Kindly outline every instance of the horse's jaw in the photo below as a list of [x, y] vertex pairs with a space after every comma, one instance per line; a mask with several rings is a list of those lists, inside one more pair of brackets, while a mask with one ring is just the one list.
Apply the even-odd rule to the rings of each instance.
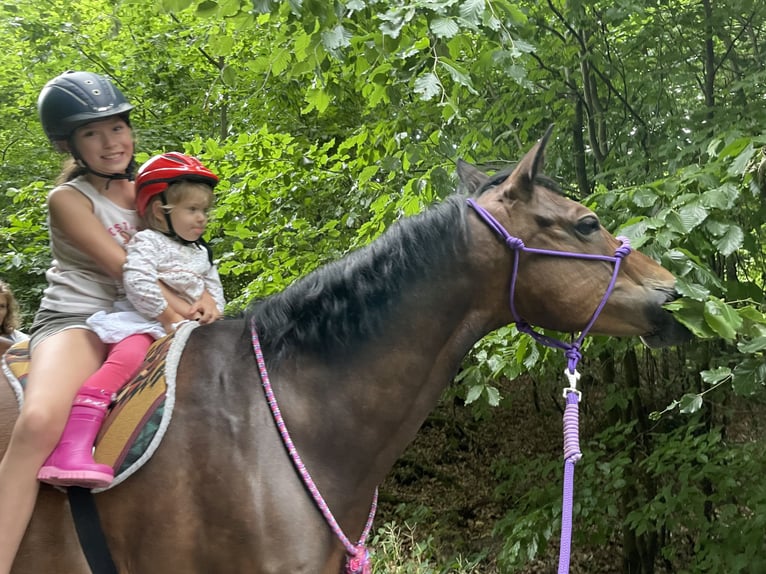
[[690, 342], [693, 338], [692, 333], [685, 327], [673, 319], [672, 315], [667, 311], [663, 311], [670, 316], [663, 327], [652, 333], [640, 337], [641, 341], [648, 347], [653, 348], [658, 348], [679, 345]]

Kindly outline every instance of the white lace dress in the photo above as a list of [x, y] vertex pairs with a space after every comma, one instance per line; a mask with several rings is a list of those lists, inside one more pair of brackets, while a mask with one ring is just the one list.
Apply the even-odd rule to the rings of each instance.
[[207, 250], [203, 247], [195, 244], [186, 245], [152, 230], [145, 230], [137, 233], [128, 244], [126, 262], [123, 268], [123, 281], [126, 298], [117, 302], [111, 313], [99, 312], [88, 318], [88, 325], [107, 343], [117, 342], [132, 334], [149, 333], [157, 339], [166, 333], [161, 324], [154, 319], [166, 309], [167, 303], [159, 285], [160, 280], [190, 304], [196, 302], [206, 289], [214, 299], [219, 312], [223, 312], [225, 301], [222, 287], [216, 267], [210, 263]]

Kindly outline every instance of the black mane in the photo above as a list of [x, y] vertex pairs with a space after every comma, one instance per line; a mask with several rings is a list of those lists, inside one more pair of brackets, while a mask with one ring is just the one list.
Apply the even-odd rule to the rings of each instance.
[[293, 350], [303, 353], [321, 353], [328, 359], [378, 335], [382, 324], [397, 308], [397, 303], [416, 289], [420, 280], [445, 285], [451, 274], [449, 270], [463, 262], [457, 254], [466, 252], [467, 234], [465, 197], [455, 195], [418, 215], [400, 220], [389, 228], [380, 238], [336, 261], [322, 267], [295, 282], [282, 292], [252, 304], [246, 313], [247, 323], [254, 315], [261, 344], [268, 357], [273, 360], [286, 357]]

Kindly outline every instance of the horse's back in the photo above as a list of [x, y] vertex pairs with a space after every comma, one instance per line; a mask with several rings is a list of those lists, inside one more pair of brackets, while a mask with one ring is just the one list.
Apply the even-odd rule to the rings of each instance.
[[296, 474], [280, 440], [259, 383], [248, 329], [242, 320], [226, 320], [197, 328], [191, 333], [179, 361], [175, 379], [175, 401], [170, 424], [155, 454], [137, 473], [116, 487], [96, 496], [102, 522], [118, 566], [131, 565], [124, 572], [143, 574], [187, 573], [250, 574], [338, 574], [341, 560], [327, 570], [329, 531]]

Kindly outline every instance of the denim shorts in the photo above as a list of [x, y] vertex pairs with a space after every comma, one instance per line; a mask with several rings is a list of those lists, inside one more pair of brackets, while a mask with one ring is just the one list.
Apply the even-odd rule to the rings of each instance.
[[75, 328], [81, 328], [91, 331], [92, 329], [85, 322], [93, 313], [78, 314], [62, 312], [45, 309], [39, 309], [35, 316], [31, 327], [29, 331], [30, 339], [29, 347], [31, 352], [37, 344], [49, 337], [65, 330]]

